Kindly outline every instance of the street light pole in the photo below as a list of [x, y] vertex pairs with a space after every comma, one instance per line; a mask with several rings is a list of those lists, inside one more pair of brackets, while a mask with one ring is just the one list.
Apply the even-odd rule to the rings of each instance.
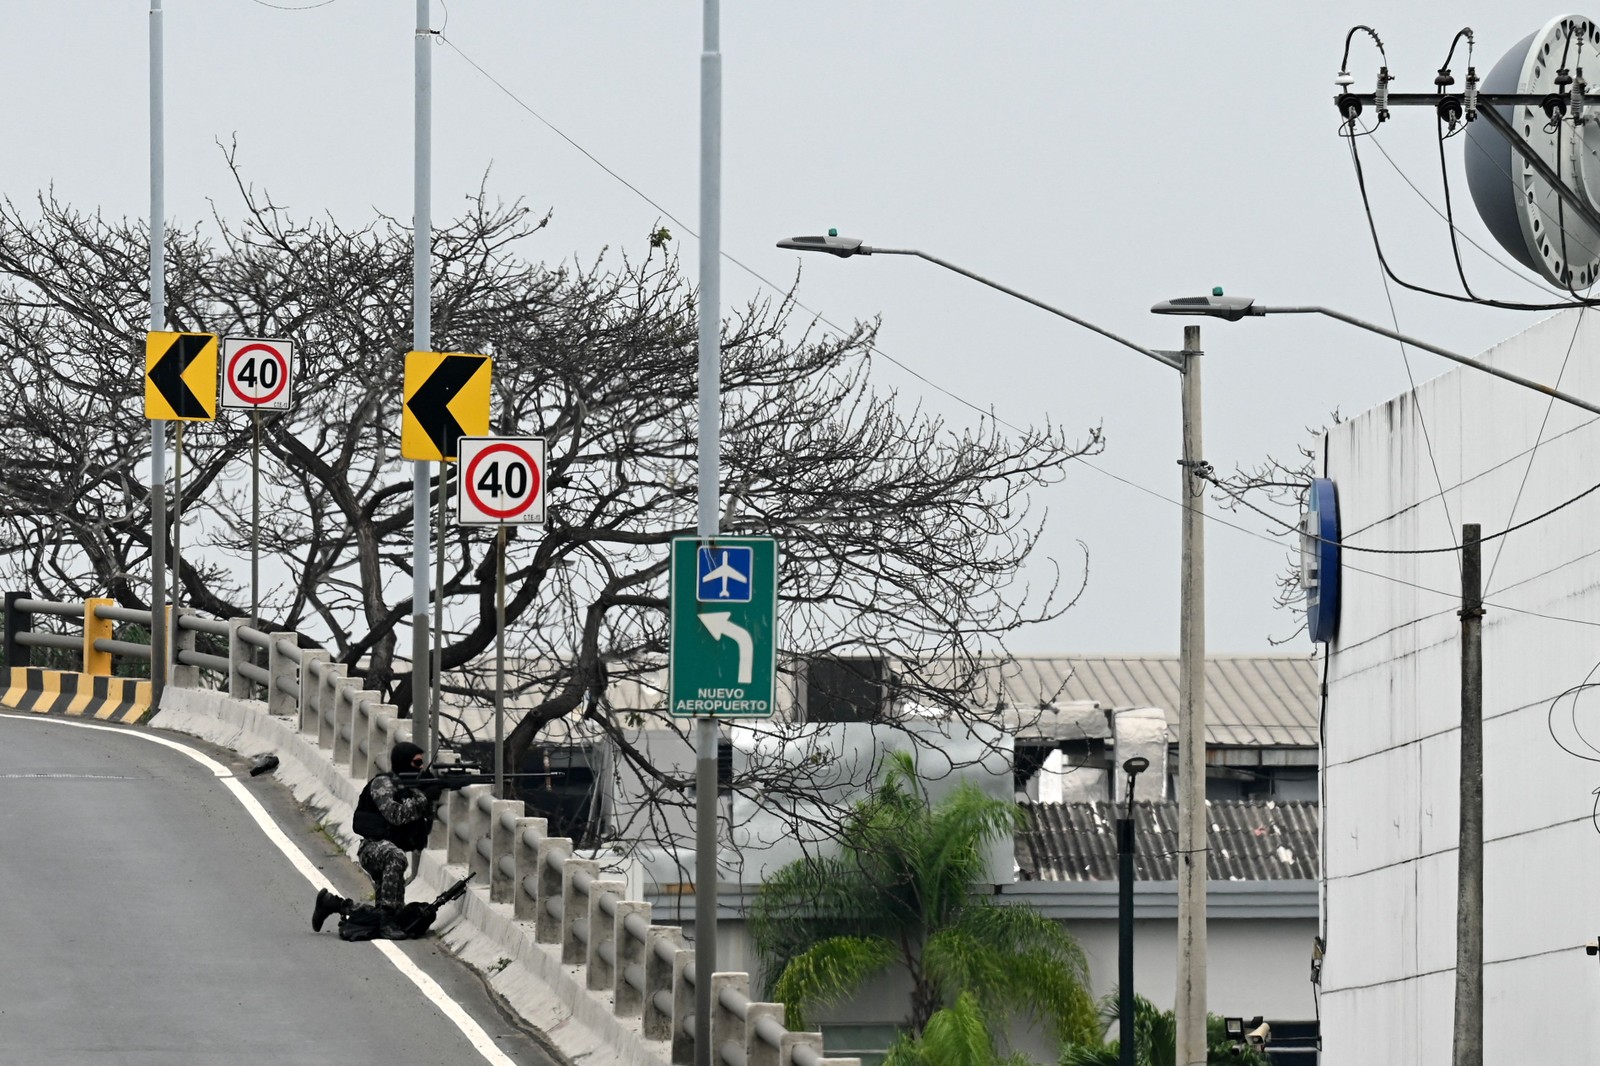
[[[150, 331], [165, 331], [164, 288], [164, 39], [161, 0], [151, 0], [149, 31], [149, 104], [150, 208], [149, 241]], [[151, 457], [151, 625], [150, 629], [152, 706], [160, 707], [168, 671], [168, 624], [166, 583], [167, 541], [165, 503], [166, 461], [166, 422], [152, 419], [150, 423]]]
[[1179, 707], [1179, 949], [1176, 1014], [1178, 1062], [1183, 1066], [1205, 1066], [1206, 1054], [1206, 891], [1205, 746], [1204, 669], [1205, 659], [1203, 502], [1208, 468], [1203, 459], [1201, 412], [1200, 336], [1198, 328], [1186, 328], [1184, 350], [1177, 352], [1145, 348], [1101, 327], [988, 278], [920, 250], [874, 247], [831, 231], [825, 236], [800, 236], [776, 242], [779, 248], [823, 252], [841, 257], [878, 254], [915, 256], [1019, 299], [1142, 354], [1182, 374], [1183, 453], [1181, 486], [1183, 491]]
[[1136, 1066], [1134, 1014], [1134, 964], [1133, 889], [1135, 876], [1134, 861], [1136, 846], [1134, 823], [1134, 792], [1137, 775], [1149, 767], [1148, 758], [1136, 756], [1123, 761], [1123, 768], [1128, 777], [1125, 801], [1125, 813], [1117, 819], [1117, 835], [1119, 862], [1119, 1066]]
[[[413, 236], [413, 350], [426, 351], [431, 348], [431, 147], [432, 37], [430, 23], [430, 0], [416, 0], [414, 46], [414, 213]], [[430, 761], [437, 756], [440, 736], [438, 706], [431, 696], [430, 678], [429, 583], [430, 470], [426, 460], [413, 462], [412, 641], [412, 739], [427, 750]]]
[[[700, 220], [698, 331], [698, 535], [707, 541], [718, 536], [720, 517], [720, 360], [721, 145], [722, 80], [719, 0], [703, 0], [703, 41], [701, 59]], [[695, 986], [694, 1066], [711, 1066], [719, 1060], [711, 1045], [712, 992], [717, 961], [717, 778], [720, 731], [715, 717], [708, 715], [696, 719], [696, 751]]]
[[1600, 406], [1516, 374], [1450, 350], [1327, 307], [1314, 305], [1269, 307], [1258, 305], [1250, 297], [1227, 297], [1217, 288], [1210, 297], [1188, 297], [1162, 301], [1151, 308], [1152, 313], [1161, 314], [1211, 317], [1234, 321], [1247, 317], [1289, 314], [1319, 314], [1440, 356], [1599, 415]]

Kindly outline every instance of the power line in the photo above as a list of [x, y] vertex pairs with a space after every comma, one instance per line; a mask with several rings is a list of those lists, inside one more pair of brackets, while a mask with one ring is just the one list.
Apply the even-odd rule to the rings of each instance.
[[[1514, 517], [1528, 482], [1537, 452], [1541, 444], [1552, 413], [1555, 400], [1553, 395], [1548, 401], [1533, 447], [1530, 451], [1527, 463], [1507, 520]], [[1586, 308], [1579, 308], [1574, 329], [1553, 387], [1559, 389], [1569, 362], [1582, 322]], [[1485, 590], [1491, 586], [1493, 577], [1504, 550], [1503, 542], [1497, 548], [1484, 582]]]
[[[1459, 552], [1459, 546], [1413, 549], [1390, 549], [1353, 545], [1343, 541], [1336, 542], [1305, 532], [1298, 526], [1268, 512], [1244, 498], [1243, 493], [1227, 485], [1211, 473], [1202, 471], [1200, 476], [1240, 504], [1284, 528], [1288, 532], [1299, 532], [1309, 542], [1336, 544], [1343, 549], [1374, 554], [1397, 555], [1426, 555]], [[1482, 542], [1498, 539], [1550, 516], [1600, 490], [1600, 483], [1585, 490], [1537, 515], [1499, 531], [1482, 537]]]
[[[523, 110], [694, 239], [699, 239], [699, 232], [610, 167], [521, 99], [514, 91], [480, 65], [451, 40], [440, 33], [439, 39]], [[936, 391], [998, 425], [1023, 435], [1027, 430], [953, 392], [869, 341], [866, 348]], [[1120, 484], [1182, 509], [1190, 505], [1119, 475], [1080, 456], [1071, 457], [1078, 463]], [[1281, 540], [1206, 512], [1203, 516], [1208, 521], [1280, 548], [1285, 546]], [[1345, 564], [1351, 571], [1454, 599], [1456, 594]], [[784, 295], [785, 290], [734, 256], [723, 251], [722, 256], [771, 291]], [[1491, 540], [1537, 521], [1600, 489], [1598, 484], [1578, 496], [1520, 524], [1481, 539]], [[1231, 492], [1213, 478], [1208, 479], [1251, 510], [1292, 532], [1299, 532], [1299, 527], [1267, 512]], [[1351, 550], [1383, 554], [1431, 554], [1460, 550], [1456, 547], [1433, 549], [1380, 549], [1343, 545]], [[836, 332], [848, 332], [821, 313], [790, 295], [793, 304]], [[1493, 604], [1485, 604], [1557, 621], [1600, 626], [1600, 622], [1593, 623]]]

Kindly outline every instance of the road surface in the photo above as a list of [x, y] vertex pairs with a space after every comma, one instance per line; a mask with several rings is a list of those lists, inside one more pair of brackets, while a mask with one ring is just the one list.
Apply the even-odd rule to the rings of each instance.
[[346, 896], [369, 897], [371, 884], [268, 774], [253, 779], [239, 757], [181, 735], [0, 711], [0, 1061], [131, 1066], [429, 1064], [549, 1066], [555, 1062], [537, 1036], [500, 1010], [476, 975], [445, 953], [437, 941], [345, 943], [334, 934], [335, 918], [316, 935], [308, 924], [319, 870]]

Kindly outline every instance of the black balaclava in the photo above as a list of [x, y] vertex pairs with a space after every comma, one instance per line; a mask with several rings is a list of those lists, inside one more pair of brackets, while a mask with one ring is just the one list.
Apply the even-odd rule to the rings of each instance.
[[390, 758], [391, 772], [398, 773], [414, 773], [418, 768], [413, 765], [413, 760], [418, 756], [426, 756], [424, 750], [418, 746], [409, 742], [402, 741], [397, 743], [391, 748]]

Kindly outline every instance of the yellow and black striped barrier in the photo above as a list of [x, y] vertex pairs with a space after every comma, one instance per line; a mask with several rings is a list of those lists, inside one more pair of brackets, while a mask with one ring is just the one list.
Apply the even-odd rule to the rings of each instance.
[[151, 712], [151, 685], [148, 679], [95, 675], [28, 667], [11, 667], [10, 684], [1, 702], [8, 708], [37, 713], [51, 713], [129, 723], [141, 722]]

